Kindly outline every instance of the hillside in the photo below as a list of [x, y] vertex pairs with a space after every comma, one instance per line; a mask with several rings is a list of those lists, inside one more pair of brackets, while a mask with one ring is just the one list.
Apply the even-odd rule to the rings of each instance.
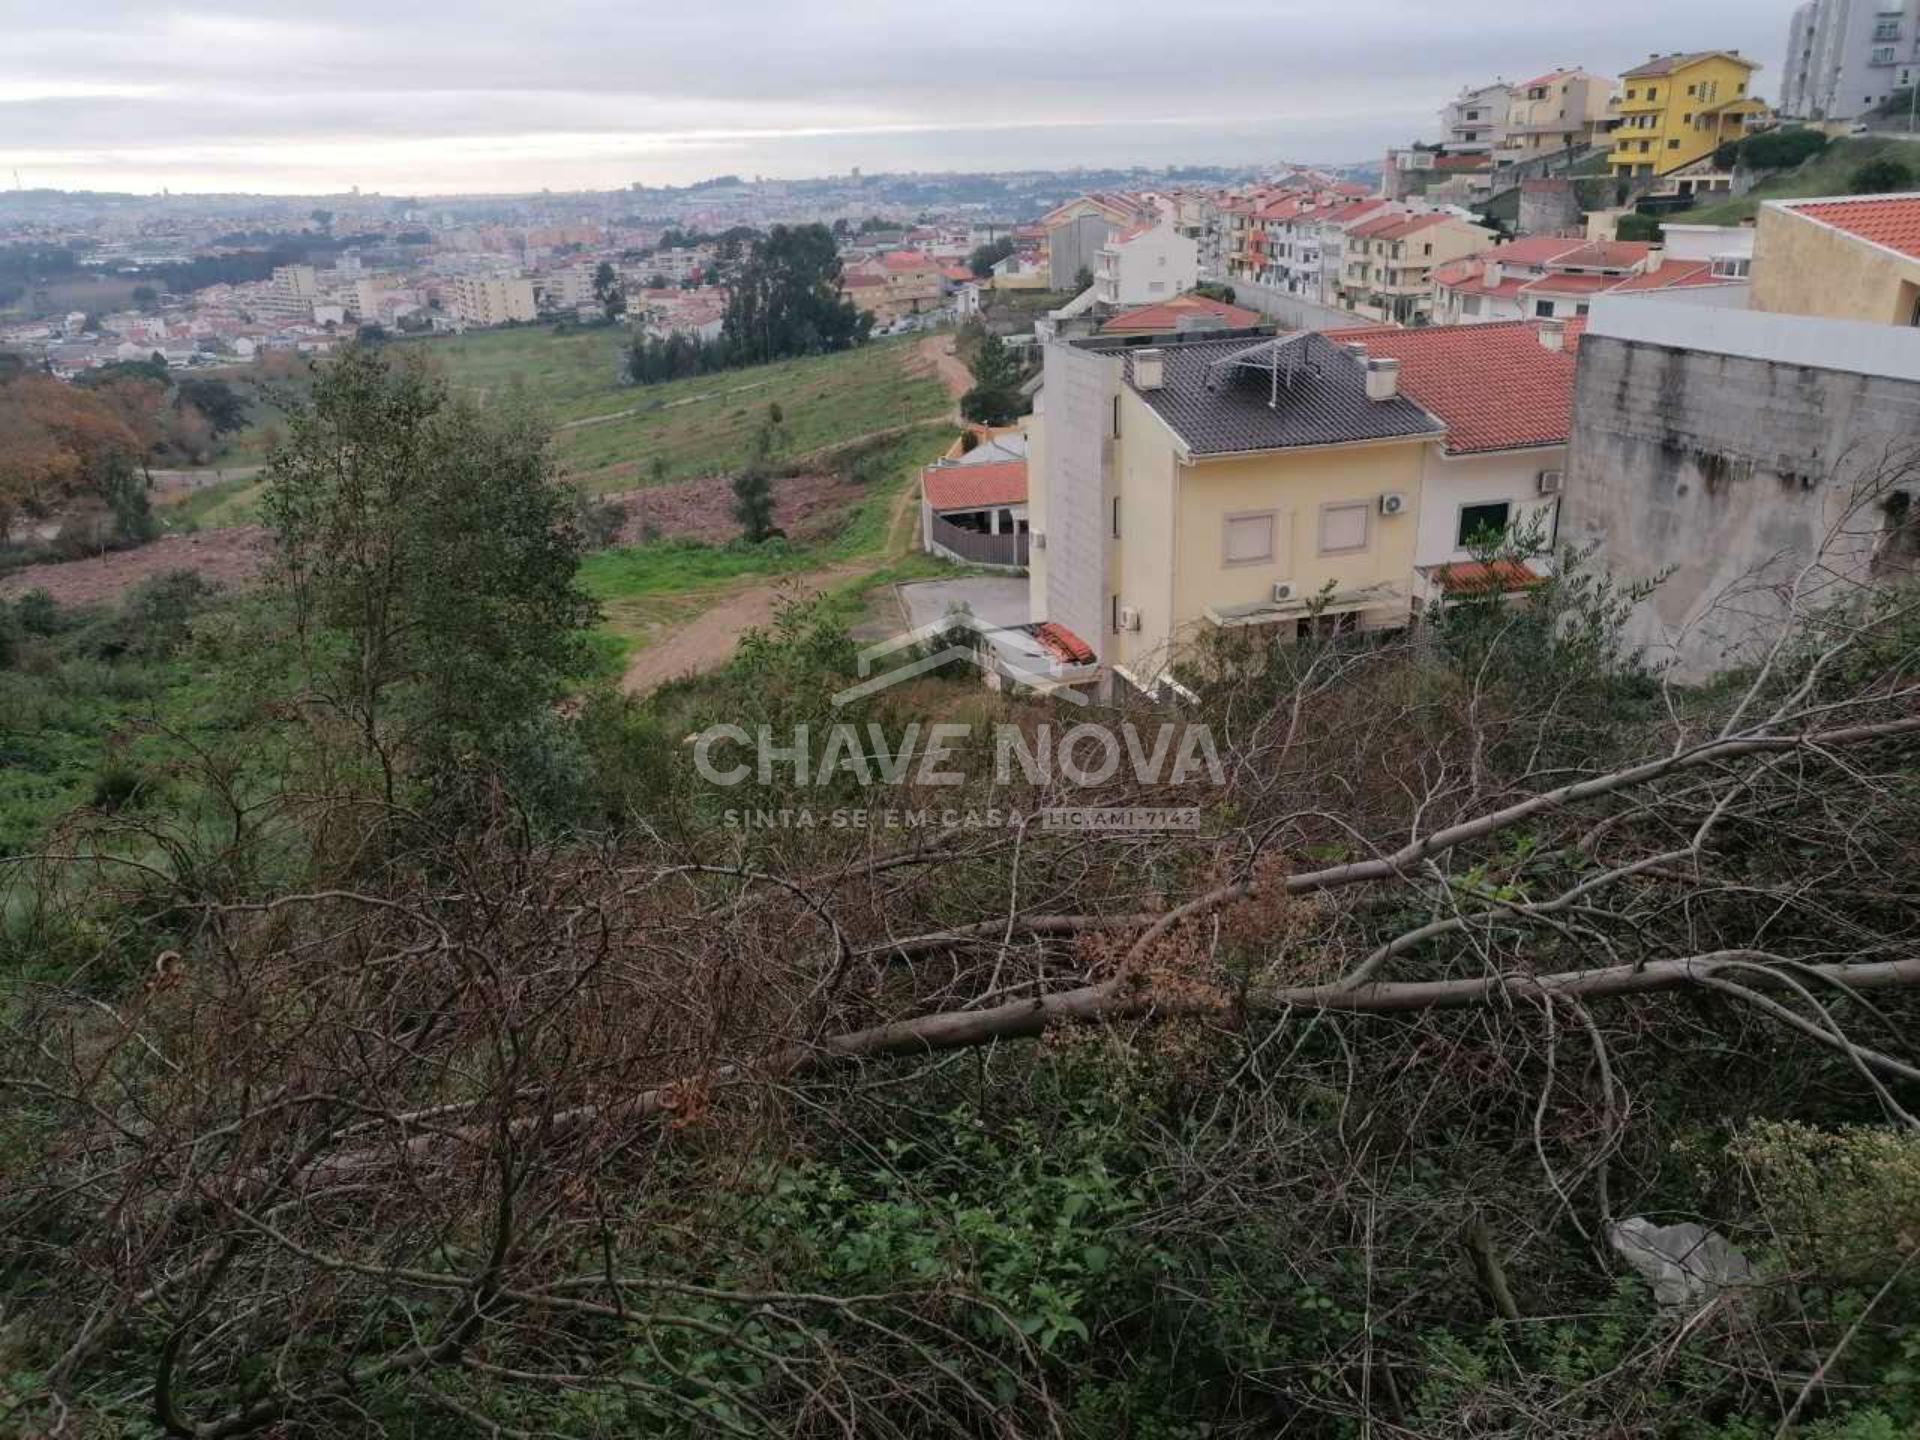
[[1863, 164], [1885, 157], [1902, 161], [1920, 174], [1920, 144], [1898, 138], [1858, 137], [1836, 140], [1826, 151], [1796, 170], [1778, 174], [1764, 181], [1745, 197], [1676, 213], [1668, 218], [1696, 224], [1735, 225], [1755, 218], [1763, 201], [1850, 194], [1852, 176]]

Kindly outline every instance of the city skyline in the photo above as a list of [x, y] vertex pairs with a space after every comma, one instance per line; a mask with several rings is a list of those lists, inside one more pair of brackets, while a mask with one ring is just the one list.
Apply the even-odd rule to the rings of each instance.
[[[32, 17], [11, 1], [0, 10], [10, 42], [0, 61], [0, 173], [30, 188], [281, 194], [339, 194], [353, 188], [399, 194], [517, 193], [682, 184], [724, 172], [784, 179], [865, 171], [980, 171], [1088, 166], [1251, 165], [1286, 157], [1351, 164], [1434, 132], [1436, 106], [1463, 85], [1575, 63], [1608, 73], [1641, 62], [1653, 48], [1736, 47], [1761, 61], [1760, 93], [1775, 89], [1789, 8], [1707, 0], [1678, 14], [1641, 0], [1578, 16], [1477, 3], [1445, 9], [1391, 0], [1350, 21], [1299, 1], [1206, 0], [1179, 8], [1072, 4], [1041, 15], [998, 3], [975, 8], [964, 25], [929, 26], [874, 4], [776, 10], [733, 0], [693, 16], [645, 17], [594, 3], [529, 24], [524, 11], [496, 4], [395, 15], [364, 0], [313, 4], [297, 19], [266, 18], [220, 1], [160, 13], [112, 4], [78, 22]], [[786, 25], [780, 46], [755, 42]]]

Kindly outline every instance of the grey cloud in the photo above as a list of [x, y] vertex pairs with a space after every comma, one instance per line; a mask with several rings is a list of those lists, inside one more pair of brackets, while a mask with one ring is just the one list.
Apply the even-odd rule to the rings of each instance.
[[[409, 142], [496, 140], [537, 156], [502, 162], [523, 185], [561, 168], [578, 183], [621, 184], [636, 166], [691, 179], [705, 156], [726, 156], [727, 167], [786, 174], [917, 157], [922, 168], [1114, 161], [1134, 146], [1143, 162], [1256, 159], [1272, 144], [1325, 158], [1359, 158], [1424, 132], [1448, 93], [1501, 72], [1514, 79], [1564, 62], [1617, 71], [1659, 48], [1736, 46], [1771, 64], [1784, 36], [1787, 9], [1745, 0], [1698, 0], [1681, 13], [1653, 0], [1618, 0], [1609, 7], [1380, 0], [1345, 14], [1319, 0], [1192, 0], [1181, 4], [1072, 0], [1049, 7], [984, 0], [951, 24], [919, 5], [720, 0], [666, 14], [603, 0], [554, 8], [433, 0], [403, 7], [363, 0], [320, 0], [298, 7], [204, 0], [171, 10], [117, 3], [60, 12], [3, 0], [0, 17], [0, 161], [13, 156], [44, 183], [96, 183], [60, 171], [131, 175], [150, 167], [160, 182], [204, 188], [181, 169], [270, 175], [272, 147], [284, 147], [289, 172], [388, 179], [383, 153], [410, 171]], [[164, 87], [164, 95], [6, 100], [9, 87], [58, 92], [62, 80], [98, 87]], [[858, 135], [691, 139], [662, 162], [662, 145], [685, 132], [777, 132], [851, 128]], [[607, 137], [584, 154], [536, 140], [570, 135]]]

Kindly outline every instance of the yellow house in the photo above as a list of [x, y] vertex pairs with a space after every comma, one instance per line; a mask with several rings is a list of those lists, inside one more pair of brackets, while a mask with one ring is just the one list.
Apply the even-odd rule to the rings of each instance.
[[1750, 94], [1752, 76], [1762, 67], [1730, 50], [1660, 55], [1620, 76], [1621, 92], [1612, 106], [1616, 120], [1610, 164], [1616, 178], [1664, 175], [1712, 155], [1722, 143], [1743, 138], [1768, 114], [1766, 106]]
[[1901, 326], [1920, 326], [1920, 194], [1768, 202], [1762, 207], [1754, 239], [1752, 308], [1758, 311]]
[[1209, 631], [1249, 629], [1287, 641], [1322, 631], [1404, 628], [1414, 615], [1419, 499], [1425, 450], [1446, 427], [1400, 391], [1398, 361], [1366, 358], [1321, 334], [1207, 336], [1205, 331], [1155, 337], [1058, 341], [1047, 347], [1042, 413], [1031, 423], [1031, 618], [1067, 631], [1096, 655], [1103, 679], [1154, 691], [1188, 647]]

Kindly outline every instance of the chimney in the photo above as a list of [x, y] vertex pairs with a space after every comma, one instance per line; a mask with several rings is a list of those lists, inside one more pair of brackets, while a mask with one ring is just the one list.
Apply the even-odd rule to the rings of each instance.
[[1397, 359], [1381, 358], [1371, 358], [1366, 361], [1366, 384], [1368, 400], [1377, 403], [1389, 402], [1397, 398], [1400, 391], [1400, 363]]
[[1133, 351], [1132, 362], [1132, 374], [1134, 389], [1142, 391], [1158, 390], [1164, 386], [1164, 352], [1156, 347]]
[[1356, 358], [1364, 366], [1370, 354], [1366, 344], [1359, 342], [1345, 342], [1344, 348]]
[[1664, 264], [1665, 256], [1664, 247], [1655, 247], [1650, 252], [1644, 266], [1644, 273], [1652, 274], [1661, 270]]
[[1566, 326], [1564, 321], [1556, 319], [1546, 319], [1541, 321], [1538, 332], [1540, 344], [1548, 351], [1556, 353], [1564, 353], [1566, 338]]
[[1504, 282], [1504, 275], [1502, 262], [1496, 259], [1489, 259], [1484, 262], [1483, 271], [1483, 283], [1486, 289], [1496, 289]]

